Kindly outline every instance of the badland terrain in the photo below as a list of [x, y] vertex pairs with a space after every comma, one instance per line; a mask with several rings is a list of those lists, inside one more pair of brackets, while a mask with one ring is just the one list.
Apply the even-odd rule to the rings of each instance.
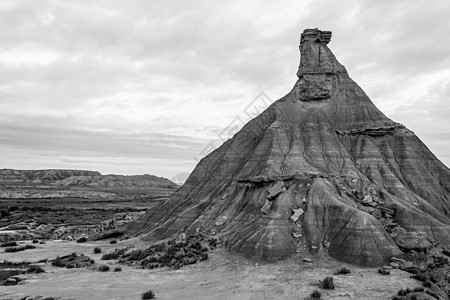
[[[34, 295], [67, 299], [133, 299], [151, 297], [151, 293], [141, 294], [148, 288], [155, 292], [158, 299], [257, 299], [450, 299], [450, 170], [440, 162], [411, 130], [385, 116], [353, 80], [328, 47], [332, 34], [318, 29], [305, 29], [300, 40], [301, 59], [293, 89], [246, 125], [223, 145], [201, 160], [182, 187], [178, 188], [166, 180], [149, 176], [129, 178], [74, 170], [71, 176], [62, 175], [66, 171], [54, 171], [47, 175], [27, 175], [26, 171], [3, 170], [9, 183], [2, 193], [4, 201], [16, 201], [20, 198], [60, 202], [69, 199], [85, 199], [85, 204], [98, 203], [110, 209], [120, 203], [136, 216], [121, 221], [119, 225], [71, 236], [69, 242], [54, 241], [54, 236], [27, 241], [2, 254], [5, 265], [19, 273], [3, 279], [15, 284], [0, 296], [21, 299]], [[5, 211], [8, 218], [24, 209], [20, 207]], [[28, 272], [29, 265], [42, 267], [43, 273]], [[80, 287], [89, 285], [88, 291]]]

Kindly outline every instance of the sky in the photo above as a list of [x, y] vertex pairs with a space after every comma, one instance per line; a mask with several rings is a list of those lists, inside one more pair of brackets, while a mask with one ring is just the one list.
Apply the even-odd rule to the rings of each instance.
[[333, 31], [330, 48], [352, 77], [387, 116], [411, 129], [445, 165], [450, 166], [450, 43], [450, 1], [395, 1], [391, 0], [257, 1], [225, 1], [79, 0], [75, 1], [15, 0], [0, 0], [0, 168], [31, 169], [56, 168], [97, 170], [104, 174], [152, 174], [173, 179], [178, 173], [190, 173], [213, 140], [216, 147], [224, 140], [223, 131], [231, 123], [241, 125], [246, 122], [244, 112], [262, 98], [264, 103], [277, 100], [290, 91], [295, 82], [299, 59], [298, 45], [301, 32], [307, 27]]

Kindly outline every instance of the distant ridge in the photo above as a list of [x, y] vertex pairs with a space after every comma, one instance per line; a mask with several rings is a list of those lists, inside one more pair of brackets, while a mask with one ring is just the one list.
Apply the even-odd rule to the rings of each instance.
[[173, 182], [165, 178], [147, 174], [141, 175], [116, 175], [112, 174], [104, 175], [97, 171], [80, 170], [58, 169], [30, 170], [0, 169], [0, 183], [22, 183], [45, 184], [50, 184], [60, 186], [68, 186], [73, 185], [99, 187], [162, 187], [177, 188], [178, 186]]

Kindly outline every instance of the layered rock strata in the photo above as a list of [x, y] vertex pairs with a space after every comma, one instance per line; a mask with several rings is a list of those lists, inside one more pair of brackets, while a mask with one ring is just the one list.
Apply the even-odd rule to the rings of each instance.
[[[186, 182], [170, 199], [151, 210], [129, 227], [128, 234], [148, 240], [163, 239], [183, 231], [188, 233], [198, 231], [214, 233], [225, 241], [229, 250], [253, 258], [273, 261], [285, 258], [296, 252], [308, 251], [312, 253], [328, 252], [336, 259], [360, 265], [381, 265], [408, 247], [415, 247], [401, 238], [394, 239], [398, 230], [422, 237], [426, 236], [430, 243], [440, 244], [444, 247], [450, 247], [450, 170], [438, 160], [413, 132], [386, 117], [372, 102], [360, 87], [350, 78], [346, 69], [337, 60], [327, 45], [331, 39], [331, 32], [308, 28], [303, 32], [300, 42], [301, 62], [297, 73], [298, 79], [292, 90], [247, 124], [223, 145], [201, 160]], [[303, 213], [291, 218], [300, 208]], [[427, 244], [421, 240], [421, 247]]]

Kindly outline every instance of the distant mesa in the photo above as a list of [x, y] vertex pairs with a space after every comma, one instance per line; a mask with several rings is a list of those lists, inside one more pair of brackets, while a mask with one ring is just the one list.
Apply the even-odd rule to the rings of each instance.
[[103, 175], [98, 171], [76, 170], [57, 169], [35, 170], [0, 169], [0, 198], [9, 199], [48, 198], [97, 198], [104, 199], [117, 198], [118, 194], [114, 191], [110, 191], [111, 188], [161, 188], [174, 190], [178, 188], [178, 185], [166, 178], [146, 174], [142, 175], [113, 175], [115, 174]]
[[163, 239], [185, 231], [189, 234], [199, 230], [225, 241], [227, 249], [250, 258], [277, 261], [297, 253], [301, 255], [327, 253], [336, 259], [354, 264], [369, 266], [381, 265], [403, 251], [424, 245], [423, 237], [444, 247], [450, 247], [450, 170], [438, 160], [412, 131], [388, 118], [375, 106], [365, 93], [349, 76], [345, 67], [340, 64], [327, 45], [331, 39], [331, 32], [317, 29], [306, 29], [301, 36], [300, 45], [301, 59], [297, 74], [298, 78], [292, 90], [247, 124], [223, 145], [201, 160], [183, 186], [166, 201], [150, 210], [128, 228], [128, 236], [140, 236], [145, 240]]

